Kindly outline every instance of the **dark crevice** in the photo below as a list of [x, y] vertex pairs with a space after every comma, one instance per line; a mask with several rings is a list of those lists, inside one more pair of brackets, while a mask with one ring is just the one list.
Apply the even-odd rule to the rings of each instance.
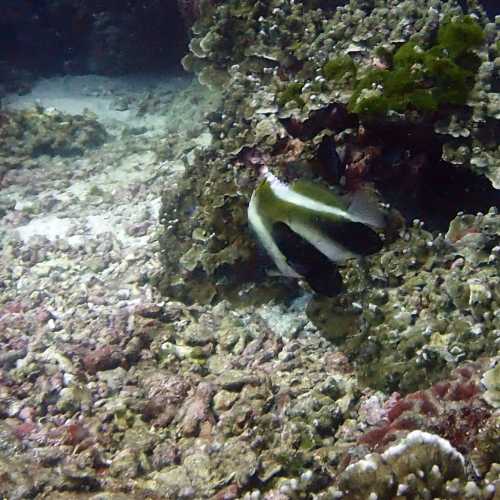
[[110, 75], [144, 72], [152, 73], [180, 69], [180, 60], [187, 50], [187, 31], [175, 1], [149, 0], [109, 1], [98, 0], [57, 2], [49, 0], [2, 0], [0, 7], [0, 64], [4, 68], [29, 71], [39, 76], [47, 76], [55, 74], [77, 74], [94, 73]]
[[[347, 190], [355, 191], [367, 183], [374, 184], [381, 195], [381, 199], [398, 210], [408, 222], [420, 218], [431, 231], [447, 232], [450, 221], [460, 212], [470, 213], [487, 212], [492, 206], [500, 207], [500, 194], [486, 177], [476, 173], [468, 166], [453, 165], [441, 159], [444, 143], [449, 137], [435, 133], [433, 124], [429, 122], [413, 124], [378, 123], [376, 127], [366, 126], [363, 132], [349, 138], [344, 146], [345, 155], [339, 155], [332, 137], [326, 136], [317, 148], [315, 160], [312, 164], [315, 174], [331, 185], [337, 185], [341, 176], [345, 177]], [[495, 137], [481, 137], [484, 143], [494, 143]]]
[[445, 232], [450, 222], [458, 212], [475, 213], [488, 211], [490, 207], [500, 205], [500, 195], [487, 178], [477, 174], [467, 167], [450, 164], [442, 160], [443, 136], [436, 135], [432, 126], [419, 125], [412, 127], [379, 127], [370, 139], [381, 148], [381, 154], [376, 160], [370, 176], [385, 201], [397, 208], [407, 221], [421, 219], [429, 230]]
[[425, 168], [421, 172], [419, 182], [415, 185], [415, 189], [398, 192], [389, 184], [379, 182], [378, 186], [385, 200], [399, 210], [408, 222], [414, 219], [421, 219], [428, 230], [446, 232], [450, 222], [459, 212], [469, 213], [486, 212], [493, 206], [500, 207], [499, 193], [492, 186], [488, 179], [477, 175], [467, 169], [446, 164], [442, 162], [437, 166]]

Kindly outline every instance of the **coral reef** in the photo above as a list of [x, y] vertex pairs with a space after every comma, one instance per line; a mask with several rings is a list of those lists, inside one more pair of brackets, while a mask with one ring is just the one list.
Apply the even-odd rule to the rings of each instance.
[[[135, 99], [126, 92], [112, 96], [114, 109], [167, 113], [178, 128], [143, 130], [135, 119], [121, 128], [120, 140], [108, 141], [95, 116], [70, 116], [47, 110], [2, 113], [2, 194], [8, 202], [0, 205], [0, 497], [13, 498], [141, 498], [284, 499], [470, 498], [490, 500], [500, 493], [498, 346], [500, 327], [500, 217], [495, 207], [497, 179], [498, 29], [473, 0], [342, 0], [181, 1], [193, 34], [184, 64], [220, 93], [220, 103], [202, 125], [203, 100], [153, 91]], [[248, 226], [247, 209], [264, 171], [287, 186], [303, 186], [314, 201], [332, 199], [334, 190], [378, 189], [388, 219], [370, 255], [338, 265], [346, 289], [338, 295], [313, 294], [306, 284], [265, 274], [269, 258], [260, 252]], [[102, 12], [90, 23], [95, 29], [94, 64], [117, 72], [133, 62], [121, 42], [135, 10], [116, 17]], [[384, 97], [372, 106], [361, 105], [368, 91]], [[296, 222], [305, 216], [297, 214], [279, 213], [279, 222]], [[327, 221], [309, 206], [307, 224]], [[212, 133], [198, 136], [204, 124]]]
[[[10, 323], [19, 320], [18, 308], [2, 309], [4, 357], [1, 370], [0, 395], [3, 422], [0, 428], [0, 467], [3, 479], [0, 491], [9, 498], [29, 495], [74, 495], [85, 490], [89, 495], [120, 494], [158, 498], [188, 496], [226, 498], [284, 497], [369, 498], [373, 491], [381, 497], [407, 493], [425, 495], [426, 490], [445, 499], [453, 495], [489, 500], [498, 486], [498, 414], [482, 399], [483, 389], [479, 382], [489, 368], [483, 361], [461, 367], [450, 380], [442, 380], [426, 392], [388, 397], [372, 390], [360, 390], [355, 372], [344, 355], [336, 351], [312, 328], [298, 302], [291, 312], [281, 305], [242, 308], [236, 312], [227, 301], [214, 307], [190, 306], [170, 301], [162, 305], [144, 304], [114, 319], [114, 329], [102, 330], [97, 343], [83, 343], [78, 332], [68, 338], [62, 329], [53, 332], [58, 344], [40, 335], [36, 349], [27, 350], [9, 342]], [[37, 327], [38, 312], [27, 305], [23, 320]], [[383, 425], [392, 425], [390, 432], [376, 440], [370, 436]], [[33, 474], [23, 474], [28, 463]], [[470, 458], [475, 471], [465, 466]], [[401, 425], [406, 418], [415, 425]]]
[[[434, 129], [441, 146], [443, 159], [455, 165], [462, 165], [488, 177], [496, 188], [499, 184], [497, 138], [498, 134], [497, 86], [498, 82], [497, 29], [477, 4], [471, 2], [466, 15], [458, 3], [423, 0], [416, 2], [381, 1], [370, 3], [353, 0], [342, 7], [324, 2], [273, 2], [252, 4], [242, 1], [231, 1], [214, 6], [192, 26], [191, 53], [185, 57], [184, 66], [195, 71], [201, 82], [218, 87], [224, 82], [227, 89], [223, 116], [213, 120], [212, 128], [218, 143], [228, 152], [238, 152], [244, 146], [259, 146], [265, 149], [278, 144], [287, 135], [283, 128], [286, 120], [305, 122], [316, 112], [334, 104], [350, 104], [350, 109], [363, 115], [384, 115], [391, 109], [388, 119], [394, 121], [423, 121]], [[457, 135], [455, 122], [464, 132]], [[240, 40], [253, 40], [248, 46]]]
[[[499, 217], [494, 209], [484, 215], [461, 215], [452, 221], [446, 237], [426, 231], [418, 223], [400, 232], [399, 238], [388, 235], [385, 248], [360, 265], [355, 261], [349, 261], [341, 270], [346, 292], [333, 299], [314, 297], [308, 307], [308, 316], [330, 341], [338, 345], [358, 369], [361, 381], [373, 387], [406, 392], [432, 384], [462, 361], [496, 353], [499, 327], [498, 321], [499, 285], [497, 273], [500, 241]], [[250, 171], [247, 181], [237, 186], [232, 173], [215, 160], [207, 171], [212, 173], [204, 183], [186, 178], [180, 184], [181, 192], [170, 196], [169, 227], [162, 244], [169, 250], [162, 255], [167, 270], [161, 283], [165, 293], [193, 302], [218, 300], [225, 296], [241, 302], [267, 299], [292, 292], [292, 283], [267, 279], [263, 273], [265, 260], [256, 252], [253, 241], [247, 233], [245, 207], [241, 202], [242, 193], [249, 188], [256, 174]], [[206, 199], [215, 200], [215, 211], [204, 203]], [[168, 239], [175, 236], [177, 243], [175, 250], [169, 245]], [[259, 283], [257, 287], [241, 285], [249, 280]], [[183, 183], [189, 183], [191, 191], [183, 190]], [[217, 185], [224, 190], [215, 197]], [[214, 164], [220, 165], [218, 170], [212, 169]], [[193, 234], [197, 243], [192, 245]]]
[[[457, 211], [485, 211], [496, 202], [493, 187], [470, 172], [483, 175], [498, 187], [498, 121], [494, 107], [498, 78], [496, 44], [498, 30], [474, 1], [466, 9], [454, 1], [441, 2], [432, 0], [364, 2], [353, 0], [344, 5], [322, 2], [279, 2], [255, 3], [234, 0], [206, 5], [207, 11], [198, 17], [191, 30], [190, 52], [184, 59], [184, 66], [194, 71], [201, 82], [222, 92], [222, 106], [206, 118], [213, 138], [212, 147], [192, 158], [175, 199], [167, 195], [162, 209], [165, 231], [162, 242], [166, 272], [160, 284], [165, 294], [184, 300], [207, 301], [222, 297], [247, 277], [260, 281], [262, 273], [251, 271], [263, 263], [246, 231], [244, 211], [264, 163], [279, 179], [320, 178], [328, 184], [342, 184], [352, 190], [367, 182], [375, 183], [385, 199], [399, 209], [407, 219], [424, 218], [431, 229], [445, 230]], [[384, 103], [382, 117], [368, 121], [353, 103], [366, 85], [376, 83], [378, 74], [391, 75], [388, 93], [407, 96], [390, 113]], [[412, 68], [434, 81], [431, 93], [420, 80], [405, 81], [406, 70]], [[454, 90], [459, 79], [463, 84], [461, 93], [451, 97], [443, 91], [453, 81]], [[441, 183], [450, 185], [447, 200], [436, 186]], [[418, 107], [433, 108], [433, 112], [418, 113]], [[465, 190], [473, 191], [466, 201], [462, 195]], [[459, 198], [469, 205], [460, 207]]]
[[[163, 293], [188, 302], [208, 303], [225, 290], [231, 291], [240, 287], [241, 283], [249, 280], [251, 276], [256, 278], [256, 253], [255, 244], [247, 233], [246, 203], [242, 203], [242, 193], [246, 192], [249, 200], [254, 181], [250, 176], [244, 184], [236, 185], [233, 172], [219, 159], [211, 159], [206, 152], [199, 150], [194, 153], [196, 164], [188, 165], [186, 171], [193, 169], [198, 162], [204, 163], [206, 168], [197, 171], [197, 176], [186, 175], [178, 182], [177, 191], [166, 191], [163, 197], [162, 220], [165, 230], [161, 236], [162, 256], [165, 271], [162, 276], [159, 284]], [[170, 246], [174, 238], [176, 242], [175, 250]]]
[[499, 304], [498, 255], [499, 250], [500, 220], [495, 209], [484, 215], [460, 216], [452, 222], [445, 240], [442, 235], [434, 236], [416, 226], [380, 253], [370, 258], [370, 262], [363, 267], [354, 264], [345, 268], [346, 293], [335, 299], [316, 298], [309, 304], [308, 315], [331, 341], [339, 345], [357, 367], [360, 378], [373, 387], [406, 392], [430, 385], [462, 360], [496, 354], [499, 328], [498, 317]]
[[[379, 449], [395, 441], [407, 432], [413, 429], [424, 430], [438, 434], [446, 439], [462, 453], [471, 453], [477, 440], [478, 435], [492, 415], [491, 407], [481, 397], [480, 382], [478, 378], [478, 373], [484, 372], [485, 361], [474, 364], [464, 364], [456, 370], [450, 379], [442, 380], [435, 384], [429, 389], [418, 391], [401, 397], [399, 393], [393, 393], [382, 408], [382, 421], [369, 430], [359, 439], [360, 443], [366, 444], [372, 449]], [[486, 399], [487, 392], [481, 395]]]
[[364, 459], [348, 467], [341, 476], [339, 484], [340, 489], [338, 497], [355, 499], [370, 498], [414, 497], [421, 498], [428, 496], [433, 498], [467, 497], [471, 497], [471, 489], [475, 498], [488, 498], [490, 493], [487, 486], [481, 489], [476, 484], [465, 482], [465, 458], [445, 440], [435, 435], [419, 431], [414, 431], [396, 445], [388, 449], [382, 454], [370, 454]]
[[102, 125], [97, 121], [97, 117], [91, 113], [80, 115], [69, 115], [54, 109], [45, 109], [41, 106], [28, 110], [17, 111], [11, 110], [0, 111], [0, 156], [2, 165], [0, 169], [0, 177], [2, 177], [8, 169], [16, 167], [25, 162], [36, 162], [37, 157], [44, 155], [74, 156], [82, 154], [86, 149], [101, 146], [108, 138], [108, 134]]
[[[211, 147], [194, 151], [176, 193], [165, 192], [162, 211], [164, 230], [161, 241], [164, 272], [158, 284], [166, 297], [182, 300], [198, 313], [190, 320], [207, 325], [201, 330], [183, 322], [185, 340], [177, 341], [175, 330], [162, 346], [150, 345], [164, 357], [163, 366], [192, 366], [206, 378], [190, 391], [179, 381], [158, 395], [160, 402], [148, 410], [147, 418], [159, 425], [166, 422], [187, 438], [208, 439], [220, 430], [229, 449], [235, 436], [248, 437], [253, 453], [242, 447], [248, 478], [235, 460], [236, 481], [227, 483], [216, 493], [200, 484], [183, 457], [171, 469], [183, 486], [220, 498], [340, 498], [365, 499], [398, 497], [491, 499], [498, 488], [498, 419], [495, 371], [490, 358], [497, 354], [500, 298], [498, 275], [500, 221], [491, 192], [470, 171], [480, 171], [470, 162], [460, 167], [442, 155], [450, 150], [447, 123], [469, 125], [454, 118], [462, 113], [471, 119], [477, 89], [494, 85], [494, 75], [480, 73], [493, 58], [493, 28], [478, 6], [471, 4], [466, 13], [456, 2], [350, 2], [344, 6], [315, 2], [259, 2], [229, 1], [214, 6], [194, 23], [190, 52], [183, 64], [197, 73], [200, 82], [222, 90], [222, 107], [207, 117], [213, 140]], [[408, 226], [391, 210], [382, 251], [360, 262], [351, 260], [341, 270], [346, 292], [333, 298], [305, 295], [293, 282], [265, 276], [266, 257], [260, 254], [247, 228], [246, 207], [264, 169], [283, 181], [312, 180], [353, 189], [372, 181], [407, 216]], [[468, 75], [456, 100], [445, 96], [424, 114], [406, 105], [372, 121], [349, 105], [358, 83], [372, 71], [396, 71], [399, 64], [406, 68], [418, 43], [424, 45], [431, 66], [449, 54], [431, 52], [439, 44], [447, 44], [458, 67], [459, 53], [479, 64], [476, 79]], [[249, 320], [228, 315], [219, 325], [201, 304], [212, 304], [216, 316], [226, 308], [260, 311], [267, 324], [262, 342], [252, 336]], [[452, 49], [449, 32], [464, 24], [479, 35], [463, 51]], [[258, 368], [261, 359], [272, 358], [268, 344], [290, 368], [270, 368], [272, 385]], [[282, 309], [298, 296], [306, 310], [292, 313], [304, 322], [298, 333]], [[308, 384], [320, 351], [324, 357], [321, 380], [309, 394], [301, 393], [301, 384]], [[413, 203], [425, 204], [431, 228], [414, 218]], [[483, 140], [498, 126], [489, 118], [477, 150], [483, 152], [494, 143]], [[494, 181], [498, 165], [491, 161], [480, 173]], [[477, 139], [476, 132], [455, 137], [462, 147]], [[444, 185], [452, 195], [433, 198], [427, 193]], [[465, 201], [464, 190], [471, 192], [467, 206], [447, 206], [451, 198]], [[306, 367], [297, 341], [311, 350]], [[217, 457], [221, 473], [226, 474], [225, 459]], [[170, 485], [171, 475], [152, 475]], [[459, 209], [476, 214], [455, 216]], [[272, 322], [270, 308], [280, 311]], [[219, 359], [220, 349], [233, 352]], [[254, 40], [250, 46], [235, 40]], [[219, 332], [229, 324], [230, 334]], [[207, 471], [213, 462], [203, 459]], [[254, 399], [243, 402], [243, 393]]]

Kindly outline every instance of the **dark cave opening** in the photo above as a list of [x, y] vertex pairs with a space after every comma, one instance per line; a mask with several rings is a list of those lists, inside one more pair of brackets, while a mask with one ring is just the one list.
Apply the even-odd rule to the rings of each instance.
[[[338, 133], [350, 128], [359, 130], [342, 143], [339, 150], [332, 136], [326, 135], [317, 146], [314, 157], [304, 162], [292, 162], [286, 166], [287, 175], [296, 176], [306, 167], [310, 170], [309, 175], [320, 178], [329, 186], [340, 186], [348, 192], [353, 192], [365, 185], [373, 185], [380, 194], [381, 200], [398, 210], [408, 224], [415, 219], [422, 220], [429, 231], [446, 232], [451, 221], [460, 212], [471, 213], [486, 212], [492, 207], [500, 208], [500, 194], [487, 177], [474, 170], [468, 165], [455, 165], [442, 159], [443, 148], [450, 137], [435, 133], [433, 121], [422, 121], [417, 123], [367, 122], [361, 127], [355, 116], [349, 114], [343, 106], [333, 105], [313, 113], [305, 122], [287, 119], [283, 123], [291, 137], [309, 142], [322, 131], [327, 130]], [[484, 137], [488, 143], [493, 143], [498, 133], [492, 126], [493, 137]], [[470, 139], [467, 145], [471, 150], [473, 145]]]
[[375, 160], [367, 179], [374, 183], [385, 201], [397, 209], [403, 216], [407, 222], [417, 219], [423, 221], [427, 229], [433, 231], [446, 232], [452, 219], [460, 212], [471, 213], [486, 212], [492, 207], [500, 208], [500, 195], [487, 178], [475, 172], [469, 167], [448, 163], [441, 158], [445, 138], [435, 133], [432, 126], [421, 124], [417, 126], [409, 125], [405, 127], [389, 125], [385, 126], [380, 126], [368, 130], [365, 139], [380, 148], [380, 155]]
[[19, 73], [30, 74], [34, 77], [62, 74], [85, 74], [122, 75], [134, 73], [153, 73], [181, 71], [180, 60], [187, 50], [188, 39], [186, 26], [175, 1], [149, 0], [86, 0], [68, 0], [64, 2], [49, 0], [2, 0], [0, 7], [0, 81], [8, 81], [10, 74]]
[[377, 185], [385, 200], [400, 211], [406, 220], [418, 219], [424, 222], [426, 229], [433, 231], [446, 232], [452, 219], [460, 212], [473, 214], [479, 212], [486, 213], [492, 207], [500, 208], [500, 196], [487, 178], [475, 174], [468, 169], [441, 162], [440, 164], [423, 170], [419, 180], [412, 190], [397, 191], [388, 183], [381, 183]]

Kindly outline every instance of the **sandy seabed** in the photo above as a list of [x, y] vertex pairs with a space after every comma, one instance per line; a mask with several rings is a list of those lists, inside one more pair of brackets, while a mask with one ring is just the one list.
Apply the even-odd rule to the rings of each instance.
[[[69, 335], [68, 329], [92, 342], [93, 333], [81, 328], [109, 324], [116, 313], [144, 301], [154, 301], [152, 288], [146, 284], [147, 276], [159, 269], [157, 239], [160, 193], [164, 182], [172, 182], [183, 170], [182, 162], [158, 162], [154, 149], [167, 130], [170, 117], [159, 109], [157, 114], [137, 115], [136, 101], [152, 93], [160, 95], [165, 106], [191, 110], [186, 89], [191, 81], [187, 78], [175, 77], [163, 85], [153, 79], [115, 79], [91, 76], [54, 78], [40, 81], [27, 96], [7, 96], [5, 103], [7, 108], [18, 109], [40, 105], [47, 109], [54, 108], [67, 114], [79, 114], [90, 110], [111, 136], [101, 148], [87, 150], [83, 155], [70, 157], [46, 156], [39, 158], [36, 168], [19, 168], [9, 171], [3, 178], [1, 196], [12, 208], [0, 222], [0, 231], [3, 237], [2, 272], [4, 303], [9, 300], [7, 307], [25, 315], [32, 312], [39, 320], [37, 327], [43, 327], [40, 333], [51, 332], [52, 340]], [[189, 124], [181, 123], [178, 133]]]

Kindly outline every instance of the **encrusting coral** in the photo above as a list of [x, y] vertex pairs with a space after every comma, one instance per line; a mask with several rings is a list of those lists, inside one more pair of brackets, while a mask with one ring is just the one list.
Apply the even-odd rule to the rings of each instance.
[[2, 166], [9, 168], [9, 164], [14, 167], [21, 162], [32, 161], [41, 155], [53, 155], [68, 156], [79, 155], [88, 148], [94, 148], [100, 146], [108, 139], [108, 135], [104, 127], [97, 121], [97, 117], [90, 112], [82, 115], [69, 115], [54, 109], [47, 109], [37, 106], [32, 109], [16, 111], [12, 110], [0, 111], [0, 145]]
[[484, 395], [485, 400], [491, 405], [496, 408], [500, 408], [500, 362], [497, 362], [496, 366], [493, 367], [484, 374], [483, 383], [487, 389]]
[[[213, 136], [213, 145], [204, 152], [198, 151], [181, 184], [179, 197], [165, 197], [163, 212], [165, 234], [162, 238], [166, 272], [161, 284], [165, 293], [188, 300], [209, 301], [236, 290], [243, 281], [262, 278], [260, 257], [246, 228], [246, 206], [257, 180], [259, 170], [265, 163], [279, 178], [316, 177], [335, 183], [343, 174], [349, 187], [371, 180], [391, 188], [406, 204], [423, 187], [420, 204], [429, 204], [428, 184], [434, 182], [427, 172], [448, 171], [440, 159], [441, 137], [447, 132], [445, 111], [437, 122], [374, 126], [373, 130], [345, 108], [366, 71], [393, 73], [383, 65], [406, 66], [426, 59], [430, 67], [438, 61], [443, 64], [477, 64], [480, 58], [491, 56], [492, 30], [488, 21], [478, 6], [472, 6], [466, 16], [455, 2], [376, 2], [370, 8], [354, 1], [342, 7], [317, 9], [308, 3], [277, 3], [250, 5], [240, 0], [209, 6], [210, 15], [203, 16], [194, 24], [191, 56], [202, 80], [210, 72], [216, 71], [228, 81], [223, 108], [207, 117]], [[256, 42], [250, 47], [223, 44], [243, 30], [256, 30]], [[431, 235], [416, 235], [410, 239], [410, 246], [422, 239], [429, 243]], [[457, 32], [468, 42], [460, 47]], [[177, 242], [174, 251], [168, 244], [174, 236]], [[444, 46], [452, 55], [453, 61], [446, 59]], [[476, 90], [468, 88], [468, 103]], [[302, 38], [298, 36], [298, 26], [304, 26]], [[394, 19], [405, 19], [398, 25], [394, 27]], [[374, 63], [382, 67], [372, 71]], [[385, 141], [385, 136], [399, 139]], [[493, 173], [499, 168], [491, 163]], [[439, 135], [432, 131], [439, 126]], [[426, 48], [418, 49], [417, 42]]]
[[[361, 394], [348, 417], [332, 422], [321, 408], [312, 411], [317, 426], [314, 431], [301, 418], [306, 412], [297, 404], [293, 429], [286, 432], [295, 451], [280, 458], [286, 471], [300, 471], [312, 451], [330, 475], [320, 487], [319, 498], [382, 498], [391, 496], [490, 498], [498, 480], [497, 449], [492, 443], [498, 433], [495, 370], [490, 360], [497, 354], [500, 301], [498, 266], [500, 255], [500, 219], [495, 204], [499, 184], [498, 141], [498, 29], [476, 2], [426, 0], [402, 1], [299, 2], [230, 0], [211, 4], [192, 26], [191, 52], [183, 61], [202, 83], [221, 89], [223, 106], [206, 117], [213, 139], [209, 148], [194, 150], [177, 194], [165, 193], [162, 214], [165, 231], [162, 237], [164, 272], [159, 284], [165, 295], [191, 303], [218, 303], [224, 298], [241, 307], [251, 304], [288, 303], [305, 292], [291, 280], [266, 276], [267, 261], [247, 227], [247, 206], [266, 169], [283, 183], [305, 180], [352, 191], [372, 183], [390, 205], [383, 249], [361, 261], [351, 260], [339, 268], [346, 290], [334, 297], [306, 293], [306, 316], [322, 335], [330, 350], [341, 355], [352, 370]], [[299, 491], [277, 477], [270, 491]], [[375, 415], [362, 422], [361, 412], [376, 400]], [[202, 353], [195, 350], [196, 363], [204, 364]], [[230, 394], [216, 404], [232, 404]], [[336, 429], [334, 438], [327, 432], [328, 424]], [[270, 480], [267, 469], [258, 480]], [[370, 452], [370, 461], [359, 463]], [[477, 476], [470, 475], [470, 462]]]
[[312, 321], [357, 364], [360, 378], [372, 386], [392, 390], [407, 391], [430, 385], [462, 360], [496, 354], [498, 340], [500, 284], [497, 271], [500, 248], [500, 219], [495, 210], [476, 217], [460, 216], [454, 220], [446, 240], [441, 236], [434, 237], [420, 228], [413, 228], [406, 238], [396, 241], [371, 259], [365, 270], [354, 264], [345, 268], [346, 292], [335, 299], [315, 298], [309, 306], [308, 313]]
[[[185, 59], [185, 66], [194, 70], [202, 82], [223, 90], [223, 107], [207, 116], [213, 142], [209, 152], [201, 153], [186, 173], [186, 192], [176, 200], [165, 200], [164, 215], [166, 234], [177, 235], [179, 243], [177, 251], [166, 254], [166, 265], [170, 294], [175, 289], [189, 296], [184, 283], [194, 277], [199, 289], [211, 288], [211, 293], [197, 293], [198, 297], [214, 297], [221, 288], [248, 274], [247, 262], [254, 248], [244, 228], [244, 212], [257, 178], [257, 170], [263, 162], [280, 178], [313, 177], [319, 175], [329, 182], [337, 182], [344, 175], [349, 189], [369, 180], [388, 186], [406, 203], [422, 185], [436, 182], [426, 174], [440, 171], [453, 178], [449, 165], [466, 167], [485, 175], [496, 185], [499, 168], [496, 158], [498, 122], [494, 110], [497, 31], [478, 5], [472, 3], [466, 12], [455, 2], [428, 0], [398, 2], [387, 0], [368, 3], [353, 0], [343, 7], [315, 2], [272, 2], [251, 4], [242, 0], [223, 2], [204, 2], [204, 10], [192, 27], [191, 52]], [[386, 75], [391, 95], [398, 96], [397, 123], [365, 122], [363, 116], [347, 111], [360, 111], [355, 95], [362, 93], [363, 82], [381, 74]], [[428, 90], [417, 78], [405, 80], [408, 67], [420, 78], [435, 80]], [[443, 90], [451, 82], [463, 82], [462, 91], [452, 96]], [[195, 211], [199, 218], [188, 222], [177, 216], [185, 210]], [[416, 104], [436, 111], [418, 116]], [[261, 157], [257, 164], [246, 164], [245, 156]], [[223, 214], [224, 226], [215, 223], [214, 213]], [[189, 177], [195, 177], [204, 190], [200, 193]], [[385, 103], [381, 109], [384, 116], [389, 108]], [[422, 205], [429, 198], [422, 193]], [[198, 240], [191, 240], [195, 228]], [[202, 243], [210, 235], [210, 245]], [[240, 40], [253, 40], [250, 45]]]
[[[200, 81], [218, 88], [224, 80], [227, 91], [223, 120], [216, 120], [212, 127], [217, 141], [227, 152], [238, 152], [243, 145], [272, 146], [283, 137], [283, 120], [291, 118], [304, 122], [315, 112], [335, 103], [350, 104], [350, 109], [365, 116], [375, 114], [379, 121], [390, 109], [393, 113], [390, 119], [407, 120], [424, 119], [429, 125], [440, 123], [439, 132], [444, 138], [443, 158], [451, 163], [463, 165], [485, 175], [498, 187], [498, 150], [494, 138], [498, 128], [498, 100], [495, 89], [498, 84], [497, 30], [478, 5], [471, 2], [467, 14], [455, 1], [420, 0], [416, 2], [379, 1], [367, 4], [353, 0], [346, 5], [338, 7], [324, 2], [270, 2], [265, 5], [233, 0], [220, 5], [210, 4], [206, 14], [194, 24], [191, 52], [185, 59], [185, 67], [197, 71]], [[467, 136], [457, 139], [445, 124], [450, 117], [461, 120], [468, 130]], [[261, 122], [265, 123], [266, 135], [254, 134]], [[410, 112], [408, 117], [398, 116], [403, 112]], [[240, 40], [253, 40], [250, 45]]]

